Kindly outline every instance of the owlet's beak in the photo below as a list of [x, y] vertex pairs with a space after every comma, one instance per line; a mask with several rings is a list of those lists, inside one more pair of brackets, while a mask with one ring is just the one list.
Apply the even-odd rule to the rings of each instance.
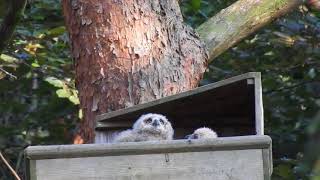
[[158, 120], [155, 120], [152, 122], [152, 126], [157, 127], [160, 125], [160, 124]]

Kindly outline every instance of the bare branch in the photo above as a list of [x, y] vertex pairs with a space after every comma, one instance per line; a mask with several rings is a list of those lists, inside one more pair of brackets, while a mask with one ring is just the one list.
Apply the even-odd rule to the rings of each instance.
[[7, 161], [2, 154], [2, 152], [0, 152], [0, 157], [1, 159], [9, 169], [13, 175], [14, 175], [17, 180], [21, 180], [21, 179], [15, 171], [10, 165]]
[[303, 86], [307, 84], [309, 84], [314, 82], [316, 81], [305, 81], [300, 83], [299, 83], [289, 86], [285, 86], [280, 88], [267, 91], [263, 92], [264, 95], [270, 94], [278, 92], [280, 92], [293, 89], [297, 88], [301, 86]]
[[5, 74], [10, 76], [11, 77], [15, 79], [17, 79], [17, 77], [9, 72], [0, 67], [0, 71], [4, 72]]

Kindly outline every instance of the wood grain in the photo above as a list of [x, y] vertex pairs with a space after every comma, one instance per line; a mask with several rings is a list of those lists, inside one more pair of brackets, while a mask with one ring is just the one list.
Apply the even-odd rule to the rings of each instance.
[[125, 180], [165, 180], [213, 180], [264, 180], [263, 173], [262, 150], [258, 149], [253, 149], [249, 150], [242, 150], [206, 152], [193, 152], [179, 153], [161, 154], [139, 155], [113, 156], [100, 157], [80, 158], [59, 159], [41, 160], [36, 161], [36, 172], [37, 180], [77, 180], [81, 179], [92, 180], [104, 179]]

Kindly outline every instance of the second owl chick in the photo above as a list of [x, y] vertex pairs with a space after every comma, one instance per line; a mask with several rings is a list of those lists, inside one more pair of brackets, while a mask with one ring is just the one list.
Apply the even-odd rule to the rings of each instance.
[[171, 125], [171, 124], [165, 116], [158, 114], [154, 114], [150, 113], [148, 114], [142, 115], [134, 124], [132, 129], [127, 130], [122, 132], [115, 137], [114, 142], [132, 142], [147, 141], [168, 140], [172, 140], [173, 138], [174, 131]]
[[216, 138], [218, 137], [216, 132], [209, 128], [204, 127], [202, 128], [197, 129], [192, 133], [194, 134], [187, 135], [186, 138], [189, 139], [201, 139]]

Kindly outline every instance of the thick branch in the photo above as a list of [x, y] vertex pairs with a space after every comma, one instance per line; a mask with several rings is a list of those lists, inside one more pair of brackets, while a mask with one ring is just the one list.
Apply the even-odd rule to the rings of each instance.
[[4, 48], [7, 44], [11, 38], [14, 31], [15, 27], [21, 16], [24, 10], [25, 5], [27, 0], [11, 0], [7, 2], [8, 3], [8, 8], [5, 16], [1, 24], [0, 29], [0, 54]]
[[234, 45], [241, 40], [257, 30], [259, 28], [267, 24], [271, 21], [288, 12], [304, 2], [302, 0], [240, 0], [235, 3], [222, 11], [198, 27], [196, 30], [199, 33], [200, 37], [205, 43], [209, 52], [209, 56], [210, 62], [216, 57]]

